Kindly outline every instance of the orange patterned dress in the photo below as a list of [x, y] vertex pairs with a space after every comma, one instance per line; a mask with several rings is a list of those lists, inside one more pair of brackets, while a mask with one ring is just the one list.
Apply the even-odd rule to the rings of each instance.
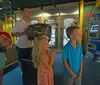
[[[51, 67], [51, 71], [46, 68], [42, 65], [39, 65], [38, 70], [38, 76], [37, 74], [38, 78], [38, 85], [54, 85], [53, 75], [53, 71]], [[49, 64], [49, 57], [47, 60]]]

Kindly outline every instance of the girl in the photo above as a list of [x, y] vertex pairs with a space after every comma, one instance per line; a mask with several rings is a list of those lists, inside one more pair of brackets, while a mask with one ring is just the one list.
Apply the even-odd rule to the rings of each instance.
[[33, 60], [34, 67], [38, 69], [38, 75], [37, 73], [38, 80], [37, 78], [38, 82], [38, 85], [54, 85], [53, 77], [53, 73], [52, 66], [54, 62], [54, 58], [56, 51], [55, 49], [52, 49], [50, 53], [50, 55], [49, 57], [48, 50], [49, 46], [48, 41], [48, 37], [43, 35], [41, 36], [40, 36], [36, 38], [35, 39], [33, 48], [32, 52]]

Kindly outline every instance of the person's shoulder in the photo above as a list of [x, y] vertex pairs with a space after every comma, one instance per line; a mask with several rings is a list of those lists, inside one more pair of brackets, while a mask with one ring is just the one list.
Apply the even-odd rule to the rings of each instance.
[[19, 23], [23, 21], [23, 19], [19, 19], [21, 20], [17, 20], [16, 23]]
[[69, 46], [69, 41], [63, 48], [63, 50], [67, 49]]
[[23, 20], [21, 19], [19, 20], [17, 20], [15, 26], [18, 26], [22, 24], [23, 22]]
[[65, 48], [70, 46], [70, 42], [71, 41], [67, 42], [68, 43], [64, 46]]

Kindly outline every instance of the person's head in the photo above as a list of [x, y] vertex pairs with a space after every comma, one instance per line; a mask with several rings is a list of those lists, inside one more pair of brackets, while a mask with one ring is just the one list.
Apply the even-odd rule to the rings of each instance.
[[7, 32], [0, 32], [0, 44], [3, 46], [7, 47], [7, 48], [11, 46], [12, 42], [11, 37]]
[[66, 33], [69, 39], [72, 40], [76, 40], [77, 41], [81, 39], [81, 37], [80, 28], [77, 26], [70, 26], [72, 27], [68, 27], [66, 30]]
[[23, 17], [25, 17], [29, 18], [30, 17], [30, 13], [29, 8], [25, 8], [21, 11], [23, 11]]
[[48, 37], [44, 35], [41, 36], [37, 37], [36, 37], [34, 41], [34, 45], [32, 50], [32, 54], [34, 66], [35, 67], [37, 68], [39, 64], [40, 57], [42, 53], [43, 52], [47, 51], [49, 46], [48, 41]]
[[3, 31], [3, 27], [1, 23], [0, 24], [0, 32]]

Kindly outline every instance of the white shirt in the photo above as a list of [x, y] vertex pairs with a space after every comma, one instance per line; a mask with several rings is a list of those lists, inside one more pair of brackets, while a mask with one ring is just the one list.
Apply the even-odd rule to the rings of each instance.
[[[32, 43], [29, 39], [28, 41], [28, 37], [25, 33], [24, 35], [17, 37], [16, 46], [20, 47], [21, 48], [28, 48], [32, 47]], [[18, 21], [17, 22], [13, 28], [12, 31], [12, 33], [20, 32], [24, 32], [25, 28], [26, 28], [31, 24], [26, 22], [22, 19]]]

